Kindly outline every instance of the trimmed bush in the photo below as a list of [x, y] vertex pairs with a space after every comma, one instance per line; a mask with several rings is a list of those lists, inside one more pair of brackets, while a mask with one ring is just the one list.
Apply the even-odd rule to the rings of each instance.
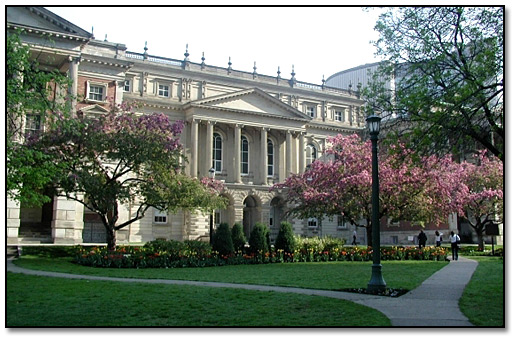
[[249, 242], [251, 253], [257, 254], [261, 252], [264, 253], [269, 251], [268, 236], [268, 230], [266, 225], [262, 223], [256, 223], [253, 228], [252, 233], [251, 231]]
[[235, 223], [232, 228], [231, 234], [234, 248], [235, 252], [242, 251], [244, 250], [244, 246], [246, 242], [246, 238], [244, 232], [242, 224], [238, 223]]
[[215, 233], [214, 246], [213, 248], [222, 256], [229, 255], [233, 254], [234, 250], [233, 242], [230, 229], [227, 223], [220, 224]]
[[282, 250], [287, 253], [293, 253], [296, 247], [296, 243], [291, 224], [288, 222], [282, 222], [281, 224], [279, 233], [275, 242], [275, 248], [278, 252], [278, 250]]

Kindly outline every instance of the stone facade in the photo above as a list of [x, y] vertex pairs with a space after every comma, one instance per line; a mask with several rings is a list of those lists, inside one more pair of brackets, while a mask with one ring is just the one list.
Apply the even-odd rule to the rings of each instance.
[[[231, 64], [226, 68], [207, 65], [203, 57], [200, 64], [190, 61], [187, 50], [184, 59], [178, 60], [149, 55], [146, 45], [143, 53], [128, 52], [123, 44], [96, 40], [88, 33], [44, 9], [32, 8], [8, 8], [8, 30], [20, 27], [28, 29], [22, 36], [43, 62], [44, 52], [48, 54], [46, 61], [69, 75], [72, 81], [70, 93], [77, 96], [73, 103], [80, 112], [94, 115], [108, 111], [110, 104], [136, 100], [143, 104], [142, 113], [163, 112], [173, 120], [180, 120], [186, 123], [181, 139], [189, 162], [185, 171], [195, 177], [208, 176], [211, 168], [215, 169], [216, 178], [225, 182], [229, 205], [227, 209], [216, 211], [212, 217], [216, 223], [243, 223], [247, 236], [256, 222], [263, 222], [272, 229], [271, 239], [275, 238], [281, 221], [288, 220], [292, 223], [296, 234], [307, 236], [333, 236], [345, 238], [349, 244], [354, 227], [335, 217], [318, 222], [314, 220], [299, 220], [287, 217], [287, 205], [283, 192], [269, 190], [272, 185], [285, 179], [292, 173], [301, 173], [310, 162], [323, 156], [327, 137], [339, 134], [362, 133], [365, 123], [361, 108], [363, 104], [358, 92], [297, 81], [293, 70], [291, 79], [261, 75], [232, 69]], [[30, 209], [8, 200], [8, 242], [13, 243], [28, 241], [21, 232], [28, 232], [26, 227], [50, 226], [51, 241], [55, 243], [72, 243], [103, 242], [103, 230], [95, 215], [75, 202], [57, 196], [49, 209]], [[147, 212], [146, 217], [117, 232], [118, 243], [140, 243], [156, 239], [208, 239], [210, 217], [197, 212], [160, 213], [152, 209]], [[120, 218], [130, 218], [136, 209], [130, 204], [120, 210]], [[399, 235], [399, 243], [405, 243], [411, 233], [407, 231]], [[366, 243], [364, 230], [358, 229], [358, 242]], [[382, 243], [391, 243], [383, 234]], [[44, 217], [50, 217], [49, 223], [45, 224]], [[54, 39], [48, 41], [42, 33]]]

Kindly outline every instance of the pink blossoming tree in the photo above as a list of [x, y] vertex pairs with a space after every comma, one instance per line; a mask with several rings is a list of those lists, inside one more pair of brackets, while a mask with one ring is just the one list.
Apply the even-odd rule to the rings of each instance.
[[[311, 217], [323, 218], [325, 216], [342, 215], [348, 222], [367, 229], [367, 242], [370, 246], [372, 239], [371, 204], [371, 142], [364, 142], [358, 135], [338, 136], [329, 139], [331, 147], [326, 150], [324, 159], [315, 161], [304, 173], [291, 175], [283, 183], [277, 184], [272, 188], [285, 189], [289, 200], [294, 206], [290, 212], [301, 219]], [[455, 204], [451, 199], [461, 185], [455, 179], [458, 174], [449, 157], [441, 158], [435, 157], [419, 158], [403, 146], [393, 146], [381, 152], [379, 161], [380, 187], [380, 210], [379, 217], [388, 216], [398, 220], [408, 220], [427, 223], [444, 221], [454, 208]], [[446, 170], [452, 170], [446, 175]]]
[[503, 162], [494, 156], [488, 157], [486, 151], [482, 151], [475, 155], [473, 163], [467, 161], [462, 163], [461, 181], [463, 186], [463, 191], [458, 194], [457, 200], [459, 204], [459, 215], [465, 218], [476, 233], [480, 250], [484, 250], [484, 241], [483, 236], [485, 235], [486, 225], [490, 223], [503, 223]]
[[[216, 181], [207, 179], [199, 180], [183, 174], [183, 161], [187, 161], [183, 155], [179, 136], [183, 128], [183, 122], [170, 122], [165, 114], [136, 115], [131, 105], [123, 104], [112, 109], [110, 113], [93, 117], [87, 116], [72, 118], [63, 117], [49, 124], [49, 129], [41, 135], [27, 138], [28, 149], [44, 152], [46, 156], [51, 156], [53, 161], [60, 168], [51, 181], [56, 193], [77, 201], [99, 215], [106, 229], [108, 249], [113, 251], [116, 247], [116, 231], [144, 217], [147, 210], [152, 207], [162, 210], [174, 212], [179, 209], [199, 209], [206, 211], [225, 206], [225, 198], [218, 196], [224, 186]], [[131, 218], [120, 218], [119, 207], [124, 204], [138, 207]]]

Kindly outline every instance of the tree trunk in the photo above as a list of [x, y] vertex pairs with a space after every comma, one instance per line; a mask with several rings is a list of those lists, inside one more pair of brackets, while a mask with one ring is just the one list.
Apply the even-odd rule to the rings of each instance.
[[114, 228], [112, 227], [108, 227], [106, 228], [107, 238], [107, 247], [108, 251], [115, 251], [116, 249], [116, 232]]
[[372, 236], [372, 226], [370, 222], [369, 221], [369, 225], [367, 225], [366, 230], [366, 238], [367, 238], [366, 242], [367, 246], [372, 246], [372, 241], [373, 243]]
[[478, 242], [478, 249], [479, 251], [483, 251], [485, 246], [484, 242], [483, 233], [483, 228], [475, 228], [476, 234], [477, 232]]

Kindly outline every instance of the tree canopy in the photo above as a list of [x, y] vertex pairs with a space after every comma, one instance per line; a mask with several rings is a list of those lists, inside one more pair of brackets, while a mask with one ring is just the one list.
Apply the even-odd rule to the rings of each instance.
[[[146, 211], [152, 207], [161, 210], [175, 212], [180, 209], [197, 209], [207, 211], [225, 205], [225, 198], [218, 196], [223, 187], [220, 182], [208, 179], [200, 180], [188, 176], [183, 173], [183, 164], [185, 160], [179, 138], [183, 126], [183, 122], [171, 122], [166, 115], [159, 113], [144, 115], [137, 115], [131, 106], [125, 104], [116, 106], [107, 114], [91, 116], [85, 114], [77, 117], [65, 117], [58, 120], [44, 132], [26, 139], [26, 146], [33, 151], [42, 152], [60, 168], [53, 178], [51, 183], [56, 192], [81, 203], [99, 215], [107, 231], [107, 238], [110, 250], [115, 247], [115, 231], [120, 229], [144, 217]], [[119, 206], [124, 204], [137, 208], [130, 218], [123, 219], [119, 215]]]
[[503, 60], [504, 44], [504, 7], [405, 7], [401, 8], [390, 8], [380, 16], [375, 27], [381, 36], [375, 43], [377, 54], [384, 59], [364, 93], [368, 112], [378, 112], [393, 119], [386, 121], [386, 126], [397, 138], [405, 138], [418, 151], [426, 154], [435, 153], [470, 153], [484, 148], [503, 161], [505, 140], [503, 99], [504, 91], [504, 64]]
[[[345, 136], [339, 135], [329, 139], [330, 146], [325, 152], [326, 158], [315, 161], [303, 174], [293, 174], [283, 182], [273, 187], [287, 190], [288, 201], [294, 204], [292, 213], [302, 219], [312, 217], [321, 218], [325, 216], [340, 215], [352, 224], [367, 228], [368, 244], [371, 243], [372, 215], [371, 188], [372, 183], [371, 172], [371, 143], [356, 135]], [[453, 204], [450, 200], [458, 183], [453, 179], [457, 173], [446, 173], [447, 168], [452, 165], [449, 157], [439, 158], [435, 156], [417, 158], [415, 153], [401, 145], [395, 145], [380, 154], [379, 166], [380, 184], [380, 209], [379, 218], [386, 216], [398, 220], [406, 220], [425, 223], [445, 221], [453, 209]]]

